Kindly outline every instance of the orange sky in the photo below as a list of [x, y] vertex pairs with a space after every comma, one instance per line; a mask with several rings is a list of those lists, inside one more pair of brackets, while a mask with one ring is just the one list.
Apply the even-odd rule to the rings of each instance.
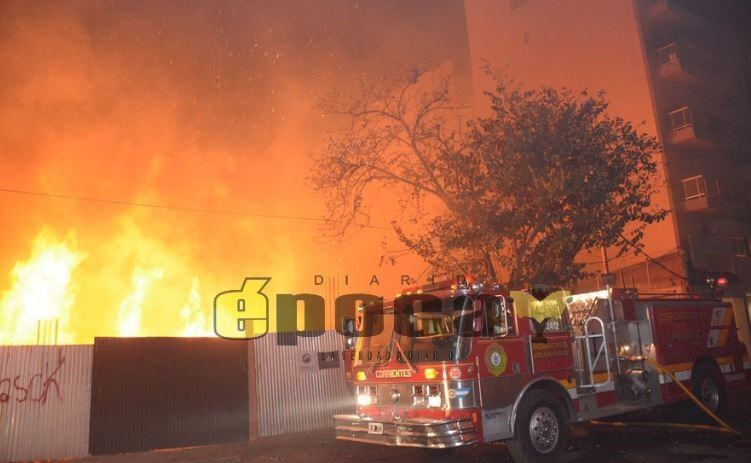
[[[485, 61], [513, 76], [519, 82], [531, 87], [550, 86], [557, 88], [565, 87], [578, 91], [585, 89], [591, 92], [605, 90], [610, 114], [631, 121], [638, 130], [657, 137], [657, 115], [653, 103], [645, 55], [632, 0], [568, 0], [564, 2], [527, 2], [512, 11], [507, 3], [493, 0], [466, 0], [466, 9], [473, 80], [475, 108], [482, 108], [485, 97], [481, 91], [493, 82], [480, 68]], [[667, 219], [649, 226], [642, 241], [646, 252], [655, 257], [674, 252], [678, 246], [674, 217], [668, 214]], [[657, 193], [652, 197], [654, 204], [669, 210], [673, 209], [665, 183], [664, 161], [661, 153], [657, 158], [659, 175]], [[609, 249], [611, 269], [645, 263], [645, 257], [631, 252], [614, 259], [616, 248]], [[591, 262], [602, 259], [600, 250], [587, 254], [583, 253], [580, 260]]]
[[[411, 1], [365, 2], [312, 1], [254, 2], [3, 2], [0, 12], [0, 188], [155, 204], [292, 216], [322, 216], [322, 200], [305, 186], [309, 154], [336, 123], [312, 108], [318, 95], [334, 86], [346, 89], [355, 77], [377, 77], [400, 65], [437, 66], [448, 61], [464, 69], [468, 55], [462, 2]], [[365, 291], [372, 272], [380, 276], [387, 295], [397, 290], [399, 273], [416, 275], [425, 268], [415, 259], [405, 260], [399, 268], [378, 267], [384, 231], [370, 229], [341, 244], [323, 241], [315, 223], [143, 208], [0, 193], [0, 331], [15, 332], [12, 342], [34, 342], [37, 328], [10, 312], [22, 310], [61, 319], [61, 342], [92, 342], [92, 336], [201, 334], [210, 326], [211, 303], [217, 292], [237, 288], [245, 276], [272, 276], [269, 292], [324, 291], [312, 285], [314, 274], [349, 275], [353, 291]], [[373, 222], [385, 226], [390, 218], [373, 217]], [[39, 306], [56, 305], [51, 312]]]

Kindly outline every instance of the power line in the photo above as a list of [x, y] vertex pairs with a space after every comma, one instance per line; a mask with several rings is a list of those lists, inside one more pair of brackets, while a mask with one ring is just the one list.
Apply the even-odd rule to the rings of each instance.
[[[623, 254], [619, 256], [608, 258], [608, 262], [612, 262], [621, 259], [627, 259], [631, 258], [638, 257], [638, 253], [633, 254]], [[592, 261], [575, 261], [575, 263], [588, 265], [603, 264], [605, 263], [605, 260], [594, 260]], [[677, 247], [674, 247], [669, 249], [657, 252], [657, 254], [661, 256], [666, 254], [681, 249]], [[629, 244], [633, 247], [630, 242]], [[646, 258], [649, 260], [649, 257]]]
[[635, 252], [643, 254], [645, 258], [664, 270], [669, 273], [685, 281], [690, 282], [688, 278], [670, 269], [649, 255], [640, 248], [634, 243], [628, 239], [621, 233], [619, 235], [626, 243], [630, 245], [634, 248]]
[[[329, 219], [305, 216], [301, 216], [251, 213], [247, 212], [215, 209], [207, 209], [181, 206], [134, 202], [130, 201], [100, 198], [84, 197], [60, 194], [38, 192], [6, 188], [0, 187], [0, 192], [47, 198], [71, 200], [115, 205], [139, 207], [155, 209], [180, 211], [187, 212], [205, 213], [231, 215], [245, 217], [290, 220], [295, 220], [324, 223], [331, 223], [335, 221]], [[388, 230], [388, 228], [374, 225], [362, 224], [355, 225], [365, 228], [384, 230]]]
[[[304, 216], [281, 215], [275, 214], [263, 214], [226, 210], [197, 208], [181, 206], [153, 204], [111, 199], [84, 197], [51, 193], [38, 192], [0, 187], [0, 192], [40, 197], [109, 204], [114, 205], [141, 207], [155, 209], [189, 212], [231, 215], [243, 217], [289, 220], [296, 220], [312, 222], [327, 223], [334, 222], [329, 219]], [[643, 254], [645, 258], [670, 273], [684, 280], [688, 279], [666, 267], [646, 253], [631, 241], [621, 234], [623, 240], [634, 248], [635, 252]], [[386, 227], [364, 224], [355, 224], [359, 227], [382, 230], [390, 230]], [[605, 261], [592, 261], [590, 262], [577, 262], [586, 265], [603, 263]], [[616, 260], [628, 256], [622, 255], [609, 260]], [[428, 270], [429, 266], [420, 273], [420, 277]]]
[[425, 267], [425, 269], [412, 281], [415, 282], [415, 283], [419, 281], [422, 276], [433, 266], [429, 264], [429, 265]]

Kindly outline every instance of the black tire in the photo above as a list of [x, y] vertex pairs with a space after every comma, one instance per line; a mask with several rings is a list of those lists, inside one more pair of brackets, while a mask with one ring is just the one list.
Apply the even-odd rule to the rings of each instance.
[[[727, 408], [727, 400], [721, 374], [718, 368], [712, 365], [700, 364], [695, 367], [692, 373], [691, 384], [691, 388], [694, 395], [711, 411], [719, 416], [724, 414]], [[691, 400], [693, 418], [714, 421]]]
[[549, 393], [541, 390], [534, 390], [529, 392], [523, 397], [518, 409], [515, 422], [515, 431], [514, 438], [506, 443], [514, 462], [521, 463], [555, 462], [565, 451], [569, 434], [569, 421], [568, 414], [563, 404]]

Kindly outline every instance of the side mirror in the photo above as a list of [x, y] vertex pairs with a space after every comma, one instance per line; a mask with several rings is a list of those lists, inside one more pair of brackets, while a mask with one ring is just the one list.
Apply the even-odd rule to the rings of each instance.
[[341, 332], [343, 336], [347, 337], [351, 337], [355, 335], [356, 333], [354, 319], [344, 319], [342, 322], [342, 330]]
[[344, 319], [342, 322], [342, 328], [341, 332], [345, 339], [345, 345], [348, 350], [354, 348], [356, 331], [354, 319]]

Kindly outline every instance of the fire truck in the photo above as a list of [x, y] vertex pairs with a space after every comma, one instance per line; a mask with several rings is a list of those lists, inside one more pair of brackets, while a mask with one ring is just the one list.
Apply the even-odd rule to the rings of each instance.
[[420, 447], [429, 452], [444, 452], [457, 447], [505, 440], [515, 462], [553, 461], [565, 451], [570, 424], [686, 400], [688, 395], [675, 381], [681, 382], [710, 412], [721, 413], [732, 390], [747, 388], [751, 367], [745, 346], [738, 339], [731, 305], [709, 296], [638, 294], [634, 290], [613, 288], [584, 294], [570, 294], [560, 288], [539, 286], [511, 292], [497, 285], [486, 285], [463, 279], [410, 289], [390, 302], [362, 304], [357, 308], [347, 373], [356, 394], [356, 413], [334, 416], [337, 439], [382, 445]]

